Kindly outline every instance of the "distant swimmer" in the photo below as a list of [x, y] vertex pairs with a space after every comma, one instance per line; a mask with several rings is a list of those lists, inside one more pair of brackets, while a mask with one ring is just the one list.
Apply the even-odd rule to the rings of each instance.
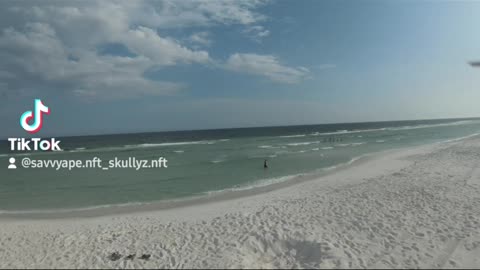
[[480, 67], [480, 61], [472, 61], [474, 62], [470, 62], [470, 65], [473, 67]]
[[267, 169], [268, 167], [267, 161], [265, 158], [264, 163], [264, 169]]

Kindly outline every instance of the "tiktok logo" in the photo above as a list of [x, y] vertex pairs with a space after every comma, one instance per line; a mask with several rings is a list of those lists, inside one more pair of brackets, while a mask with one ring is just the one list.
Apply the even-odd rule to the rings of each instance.
[[[44, 105], [40, 99], [35, 99], [34, 107], [34, 111], [28, 111], [24, 112], [20, 118], [20, 123], [21, 127], [31, 134], [34, 134], [41, 130], [43, 123], [43, 114], [50, 114], [50, 109], [46, 106]], [[34, 120], [32, 124], [28, 124], [32, 119]]]
[[[43, 140], [40, 138], [33, 138], [29, 139], [21, 138], [7, 138], [10, 143], [10, 151], [63, 151], [59, 145], [61, 141], [52, 138]], [[41, 130], [43, 123], [43, 114], [50, 114], [50, 109], [42, 103], [41, 99], [35, 99], [34, 107], [34, 111], [27, 111], [22, 114], [20, 118], [20, 123], [21, 127], [31, 134], [35, 134]], [[10, 164], [8, 168], [15, 167], [15, 159], [10, 157]], [[28, 122], [32, 122], [33, 119], [33, 124]]]

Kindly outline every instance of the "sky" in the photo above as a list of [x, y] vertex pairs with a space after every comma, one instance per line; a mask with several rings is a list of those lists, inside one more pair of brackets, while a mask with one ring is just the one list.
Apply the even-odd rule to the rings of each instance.
[[187, 1], [0, 1], [0, 137], [24, 136], [26, 132], [18, 124], [22, 113], [33, 108], [34, 99], [39, 97], [52, 113], [44, 117], [43, 127], [37, 136], [83, 135], [260, 126], [290, 125], [369, 121], [470, 117], [480, 117], [480, 69], [468, 64], [480, 60], [480, 1], [345, 1], [287, 0], [223, 1], [209, 0]]

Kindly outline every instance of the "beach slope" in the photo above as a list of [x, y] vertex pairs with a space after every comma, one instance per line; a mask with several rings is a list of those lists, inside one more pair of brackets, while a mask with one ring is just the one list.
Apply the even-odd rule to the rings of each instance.
[[388, 152], [357, 162], [346, 168], [322, 177], [268, 192], [245, 197], [171, 209], [91, 218], [18, 219], [0, 218], [0, 268], [19, 268], [222, 268], [408, 268], [480, 268], [480, 139], [475, 137], [464, 140]]

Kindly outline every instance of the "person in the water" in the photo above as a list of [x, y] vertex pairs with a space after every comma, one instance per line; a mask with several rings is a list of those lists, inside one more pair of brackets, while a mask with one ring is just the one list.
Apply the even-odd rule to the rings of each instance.
[[267, 161], [265, 158], [264, 163], [264, 169], [267, 169], [268, 168]]

